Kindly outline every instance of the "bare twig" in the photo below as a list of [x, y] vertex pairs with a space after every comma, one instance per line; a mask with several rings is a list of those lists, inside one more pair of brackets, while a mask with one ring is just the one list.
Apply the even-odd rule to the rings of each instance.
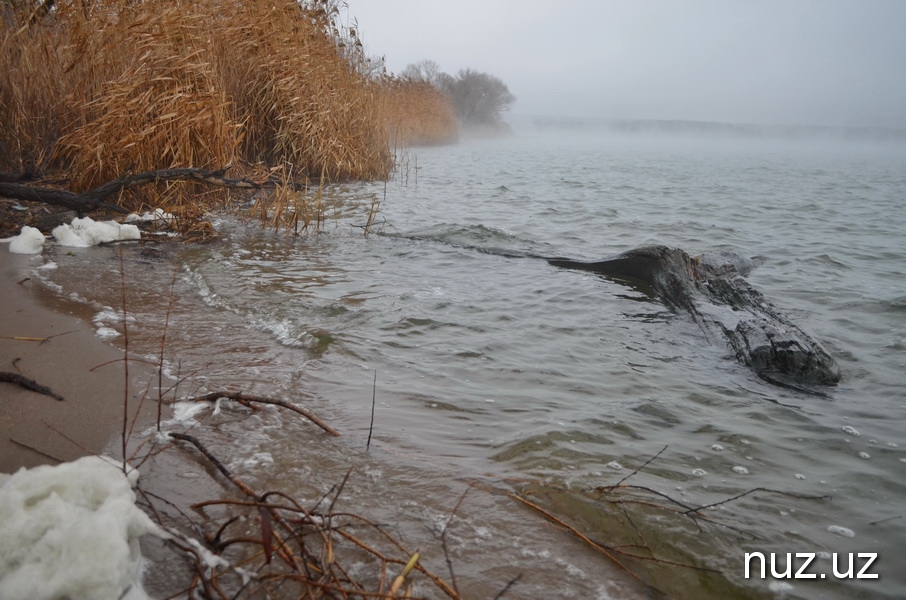
[[687, 515], [697, 513], [703, 510], [722, 505], [736, 500], [759, 491], [787, 496], [800, 499], [817, 500], [830, 499], [829, 495], [818, 496], [804, 495], [766, 488], [760, 487], [748, 490], [730, 498], [717, 502], [701, 506], [695, 508], [691, 508], [683, 513]]
[[17, 373], [9, 372], [0, 372], [0, 382], [12, 383], [30, 391], [51, 397], [58, 401], [63, 401], [66, 399], [63, 396], [55, 392], [47, 386], [38, 383], [34, 380]]
[[221, 398], [229, 399], [250, 407], [251, 403], [269, 404], [279, 406], [298, 413], [304, 416], [328, 433], [334, 436], [340, 436], [340, 433], [329, 426], [314, 414], [302, 407], [292, 403], [282, 400], [250, 395], [239, 392], [212, 392], [204, 395], [184, 400], [190, 402], [213, 402]]
[[522, 578], [522, 572], [515, 577], [509, 581], [506, 585], [494, 598], [494, 600], [498, 600], [504, 597], [511, 587], [512, 587]]
[[229, 471], [218, 458], [211, 453], [196, 437], [186, 434], [175, 432], [170, 432], [166, 435], [174, 439], [189, 442], [194, 446], [228, 479], [245, 494], [253, 498], [258, 498], [257, 494], [248, 486]]
[[372, 406], [371, 415], [371, 419], [368, 436], [366, 444], [366, 451], [370, 450], [370, 445], [372, 437], [374, 422], [376, 399], [376, 389], [377, 369], [374, 373], [373, 389]]
[[129, 346], [128, 319], [126, 299], [126, 292], [125, 271], [122, 248], [120, 248], [119, 253], [120, 278], [121, 290], [121, 307], [123, 319], [124, 341], [124, 385], [123, 404], [122, 449], [123, 471], [126, 472], [127, 468], [127, 434], [129, 409]]
[[611, 552], [606, 548], [594, 541], [585, 534], [575, 527], [567, 523], [549, 511], [534, 503], [512, 492], [504, 492], [505, 495], [541, 514], [556, 524], [567, 530], [591, 547], [608, 558], [612, 562], [632, 577], [647, 587], [656, 590], [656, 588], [642, 578], [630, 568], [621, 561]]
[[643, 464], [621, 479], [614, 487], [620, 486], [623, 483], [628, 479], [639, 472], [656, 459], [669, 447], [666, 444], [659, 452], [649, 459]]
[[165, 343], [169, 325], [169, 321], [173, 305], [174, 297], [174, 291], [178, 273], [178, 269], [174, 266], [174, 271], [170, 286], [170, 290], [167, 309], [164, 322], [164, 326], [161, 338], [160, 351], [158, 369], [158, 395], [157, 418], [157, 430], [160, 431], [162, 414], [163, 396], [163, 368]]
[[60, 463], [64, 462], [63, 460], [32, 446], [12, 438], [8, 438], [10, 442], [14, 444], [22, 447], [37, 453], [44, 457], [56, 462], [56, 463]]
[[882, 519], [868, 523], [868, 524], [873, 526], [876, 525], [890, 521], [902, 518], [902, 515], [896, 515], [898, 516], [887, 517], [889, 518]]
[[457, 595], [459, 595], [459, 591], [455, 575], [446, 540], [446, 535], [455, 515], [464, 501], [467, 495], [473, 487], [474, 483], [470, 484], [459, 498], [442, 530], [440, 538], [445, 560], [450, 574], [450, 581]]

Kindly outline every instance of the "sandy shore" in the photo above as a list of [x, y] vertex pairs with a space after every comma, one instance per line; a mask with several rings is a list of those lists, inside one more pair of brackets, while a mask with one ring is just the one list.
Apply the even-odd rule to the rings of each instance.
[[[12, 473], [19, 468], [71, 460], [88, 454], [99, 453], [120, 438], [123, 420], [124, 378], [123, 354], [96, 337], [90, 324], [75, 315], [66, 314], [64, 306], [51, 307], [48, 302], [50, 295], [36, 286], [29, 276], [42, 262], [42, 257], [10, 254], [5, 244], [0, 246], [0, 371], [19, 373], [49, 387], [66, 399], [59, 401], [9, 383], [0, 384], [0, 472]], [[150, 368], [130, 366], [130, 379], [149, 381]], [[138, 407], [138, 398], [145, 392], [144, 386], [132, 385], [129, 394], [131, 406]]]

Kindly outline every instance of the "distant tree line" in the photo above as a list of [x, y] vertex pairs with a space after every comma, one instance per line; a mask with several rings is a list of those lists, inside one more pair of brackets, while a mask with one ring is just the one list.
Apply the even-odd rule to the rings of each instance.
[[428, 59], [408, 65], [399, 75], [403, 80], [428, 82], [450, 98], [459, 119], [464, 126], [486, 126], [499, 124], [502, 113], [509, 109], [516, 99], [502, 80], [492, 75], [471, 69], [460, 70], [455, 76], [441, 71], [438, 64]]

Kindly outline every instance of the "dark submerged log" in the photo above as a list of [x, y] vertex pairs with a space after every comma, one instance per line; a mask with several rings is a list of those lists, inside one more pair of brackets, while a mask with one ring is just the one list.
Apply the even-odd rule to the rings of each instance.
[[831, 386], [840, 381], [841, 374], [837, 363], [820, 344], [778, 311], [742, 277], [752, 270], [753, 263], [734, 254], [724, 252], [691, 257], [684, 251], [663, 246], [652, 246], [632, 250], [602, 261], [586, 262], [563, 258], [546, 258], [550, 265], [594, 272], [614, 280], [632, 283], [662, 300], [671, 307], [688, 312], [708, 336], [709, 331], [718, 330], [725, 336], [740, 362], [750, 367], [759, 377], [771, 383], [809, 393], [823, 394], [816, 386]]

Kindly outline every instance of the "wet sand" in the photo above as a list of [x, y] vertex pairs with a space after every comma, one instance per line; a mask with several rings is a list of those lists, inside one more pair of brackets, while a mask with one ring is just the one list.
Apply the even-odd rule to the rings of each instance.
[[[51, 293], [36, 286], [30, 275], [43, 262], [42, 257], [10, 254], [6, 245], [0, 245], [0, 371], [18, 373], [48, 387], [66, 399], [59, 401], [10, 383], [0, 383], [0, 472], [11, 473], [20, 468], [72, 460], [84, 455], [101, 453], [108, 446], [117, 448], [123, 425], [124, 375], [123, 353], [97, 338], [90, 324], [74, 314], [67, 314], [64, 305], [50, 307]], [[152, 368], [130, 363], [130, 409], [136, 409], [146, 388], [138, 382], [150, 380]], [[156, 411], [153, 401], [146, 401], [142, 412]]]

